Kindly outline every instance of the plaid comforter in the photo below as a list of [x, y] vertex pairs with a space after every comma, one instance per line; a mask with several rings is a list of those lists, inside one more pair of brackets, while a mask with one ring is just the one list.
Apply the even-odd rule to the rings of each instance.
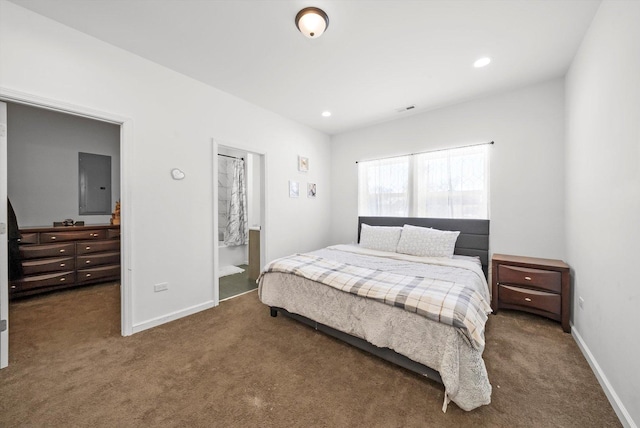
[[488, 315], [491, 311], [489, 304], [480, 293], [472, 288], [456, 282], [415, 276], [406, 276], [347, 264], [308, 254], [298, 254], [275, 260], [266, 266], [261, 276], [268, 272], [276, 272], [292, 274], [327, 285], [342, 291], [368, 298], [415, 313], [435, 321], [456, 327], [475, 349], [484, 350], [484, 328]]

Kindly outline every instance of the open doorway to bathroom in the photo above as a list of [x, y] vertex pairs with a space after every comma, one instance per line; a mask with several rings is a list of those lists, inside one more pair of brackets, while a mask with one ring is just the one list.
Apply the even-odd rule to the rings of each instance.
[[218, 261], [216, 269], [219, 287], [219, 302], [252, 291], [257, 288], [256, 280], [262, 265], [261, 256], [264, 203], [264, 155], [237, 148], [219, 145], [217, 155], [217, 237]]

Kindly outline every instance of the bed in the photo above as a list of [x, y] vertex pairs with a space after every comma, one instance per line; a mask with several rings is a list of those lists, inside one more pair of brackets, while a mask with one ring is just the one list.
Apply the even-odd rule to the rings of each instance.
[[[374, 227], [377, 231], [411, 227], [436, 229], [442, 231], [459, 231], [451, 260], [427, 258], [356, 245], [340, 245], [279, 259], [266, 266], [259, 279], [259, 297], [270, 309], [272, 317], [280, 313], [444, 385], [445, 390], [444, 411], [451, 400], [464, 410], [470, 410], [490, 403], [491, 389], [482, 355], [484, 348], [484, 325], [489, 312], [490, 292], [486, 279], [488, 262], [489, 220], [475, 220], [381, 217], [360, 217], [358, 223], [358, 243], [364, 229], [369, 237]], [[411, 294], [401, 293], [390, 298], [388, 289], [385, 296], [377, 294], [377, 285], [386, 281], [396, 281], [395, 289], [406, 289], [406, 284], [426, 281], [435, 288], [453, 285], [465, 295], [461, 300], [475, 300], [469, 319], [442, 321], [449, 316], [441, 309], [437, 318], [420, 307], [430, 299], [421, 297], [409, 304]]]

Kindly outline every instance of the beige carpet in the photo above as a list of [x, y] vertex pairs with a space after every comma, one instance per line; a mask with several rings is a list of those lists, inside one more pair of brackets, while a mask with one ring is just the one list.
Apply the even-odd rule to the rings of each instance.
[[491, 404], [467, 413], [451, 404], [446, 414], [442, 413], [443, 386], [396, 367], [284, 317], [270, 318], [268, 309], [259, 302], [255, 292], [222, 303], [219, 307], [125, 338], [119, 336], [119, 286], [102, 285], [11, 303], [10, 366], [0, 372], [0, 427], [52, 427], [56, 426], [127, 427], [151, 426], [164, 427], [458, 427], [477, 426], [502, 427], [608, 427], [621, 425], [571, 335], [562, 333], [559, 324], [526, 314], [504, 311], [488, 320], [485, 359], [494, 390]]

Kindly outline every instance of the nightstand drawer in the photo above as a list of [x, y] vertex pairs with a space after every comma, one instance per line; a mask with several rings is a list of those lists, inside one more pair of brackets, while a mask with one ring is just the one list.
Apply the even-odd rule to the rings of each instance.
[[498, 282], [501, 284], [506, 284], [523, 285], [529, 287], [538, 288], [551, 291], [557, 293], [561, 293], [561, 273], [556, 271], [543, 270], [513, 266], [503, 265], [498, 265]]
[[521, 288], [503, 285], [499, 285], [500, 304], [514, 305], [541, 310], [547, 312], [554, 314], [561, 314], [561, 295]]

